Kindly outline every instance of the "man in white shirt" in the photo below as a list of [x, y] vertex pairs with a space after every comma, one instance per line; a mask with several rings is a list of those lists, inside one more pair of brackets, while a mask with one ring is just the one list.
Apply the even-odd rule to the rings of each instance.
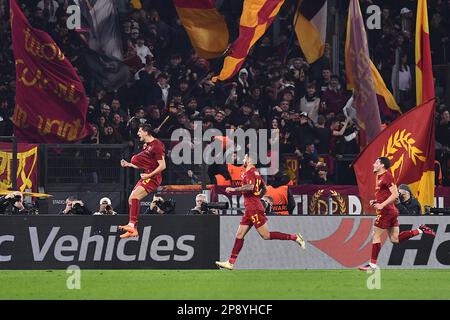
[[143, 64], [146, 64], [147, 56], [149, 56], [153, 59], [153, 55], [148, 47], [144, 44], [144, 40], [141, 38], [140, 37], [137, 41], [135, 49], [136, 51], [136, 53], [141, 60]]

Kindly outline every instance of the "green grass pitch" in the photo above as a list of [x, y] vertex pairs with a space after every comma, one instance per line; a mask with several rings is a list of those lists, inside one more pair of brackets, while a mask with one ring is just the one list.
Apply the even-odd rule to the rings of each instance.
[[283, 299], [287, 300], [306, 299], [450, 299], [450, 270], [389, 269], [381, 271], [381, 289], [369, 290], [366, 285], [369, 275], [361, 271], [349, 269], [345, 270], [236, 270], [232, 271], [218, 270], [81, 270], [81, 289], [68, 290], [66, 284], [69, 275], [65, 270], [19, 271], [6, 270], [0, 271], [0, 299], [168, 299], [172, 300], [195, 299]]

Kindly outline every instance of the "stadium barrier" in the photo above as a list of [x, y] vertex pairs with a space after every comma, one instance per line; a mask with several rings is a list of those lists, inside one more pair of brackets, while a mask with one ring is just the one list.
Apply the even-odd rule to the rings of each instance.
[[219, 216], [142, 216], [139, 225], [140, 236], [136, 238], [120, 239], [117, 225], [126, 224], [128, 217], [123, 216], [0, 216], [0, 269], [64, 269], [71, 265], [86, 269], [202, 269], [211, 268], [212, 262], [218, 259], [219, 253]]
[[[306, 250], [302, 250], [296, 243], [284, 241], [263, 241], [255, 231], [251, 232], [246, 236], [245, 245], [239, 256], [236, 267], [240, 269], [332, 269], [353, 268], [365, 263], [370, 259], [371, 251], [371, 236], [374, 217], [366, 216], [278, 216], [269, 218], [269, 230], [291, 233], [296, 233], [300, 231], [307, 241]], [[384, 268], [448, 268], [450, 264], [450, 216], [400, 216], [399, 221], [401, 231], [417, 227], [424, 222], [437, 232], [436, 238], [428, 235], [420, 235], [400, 244], [392, 245], [388, 239], [383, 243], [378, 262]], [[220, 259], [228, 259], [234, 240], [234, 236], [241, 217], [221, 217], [220, 226]]]
[[[228, 259], [241, 217], [229, 216], [143, 216], [139, 224], [140, 238], [120, 239], [117, 226], [127, 222], [126, 216], [48, 216], [0, 216], [0, 269], [64, 269], [72, 265], [85, 269], [214, 269], [214, 260]], [[236, 266], [240, 269], [338, 269], [353, 268], [368, 261], [371, 250], [371, 233], [374, 216], [270, 216], [269, 221], [270, 230], [292, 233], [301, 232], [307, 241], [307, 248], [303, 251], [296, 243], [289, 241], [263, 241], [253, 229], [247, 236]], [[425, 222], [438, 233], [435, 238], [428, 235], [420, 235], [398, 245], [392, 245], [387, 239], [384, 243], [379, 260], [381, 266], [389, 268], [448, 268], [450, 264], [450, 216], [435, 216], [407, 217], [399, 217], [401, 230], [415, 228]]]

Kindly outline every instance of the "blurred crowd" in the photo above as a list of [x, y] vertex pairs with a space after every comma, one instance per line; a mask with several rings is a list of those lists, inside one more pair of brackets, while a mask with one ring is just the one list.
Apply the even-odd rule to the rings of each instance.
[[[220, 71], [221, 59], [207, 61], [196, 54], [170, 0], [141, 0], [142, 7], [120, 17], [124, 58], [132, 74], [127, 84], [115, 91], [108, 91], [98, 86], [89, 76], [79, 50], [81, 43], [79, 36], [66, 28], [68, 0], [23, 0], [25, 13], [32, 24], [49, 32], [79, 72], [89, 97], [89, 109], [88, 113], [89, 135], [81, 142], [88, 144], [126, 144], [134, 149], [138, 125], [144, 122], [151, 123], [157, 138], [168, 139], [176, 128], [194, 129], [196, 121], [202, 121], [203, 129], [216, 128], [223, 132], [229, 128], [275, 129], [279, 131], [281, 160], [287, 155], [298, 156], [300, 168], [300, 183], [330, 183], [334, 177], [337, 183], [352, 183], [351, 170], [345, 165], [336, 179], [336, 159], [358, 154], [360, 150], [357, 124], [343, 111], [352, 93], [346, 90], [343, 54], [336, 75], [332, 70], [331, 45], [327, 44], [324, 57], [311, 65], [306, 62], [296, 40], [292, 35], [292, 24], [296, 1], [286, 1], [279, 15], [279, 26], [277, 34], [271, 28], [255, 45], [237, 76], [223, 83], [212, 83], [211, 75]], [[416, 1], [379, 1], [361, 0], [362, 12], [373, 2], [382, 6], [382, 29], [368, 31], [369, 45], [373, 60], [391, 91], [396, 48], [400, 48], [399, 93], [398, 102], [403, 112], [415, 105], [414, 45]], [[0, 98], [0, 135], [12, 135], [11, 118], [14, 106], [15, 75], [8, 15], [8, 1], [0, 0]], [[440, 65], [450, 63], [449, 21], [450, 3], [442, 0], [429, 0], [430, 36], [433, 64]], [[435, 73], [437, 94], [436, 119], [437, 158], [440, 162], [443, 183], [449, 186], [450, 120], [449, 109], [444, 100], [447, 79], [440, 73]], [[225, 0], [220, 10], [225, 15], [232, 37], [237, 34], [242, 0]], [[329, 1], [329, 16], [339, 15], [341, 48], [344, 47], [347, 1]], [[382, 114], [382, 122], [386, 126], [395, 118], [395, 114]], [[190, 169], [184, 180], [192, 181], [194, 174]]]

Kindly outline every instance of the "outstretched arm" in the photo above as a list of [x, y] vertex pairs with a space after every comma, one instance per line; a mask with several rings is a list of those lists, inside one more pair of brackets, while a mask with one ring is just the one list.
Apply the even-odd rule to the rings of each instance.
[[140, 169], [139, 167], [123, 159], [122, 159], [120, 163], [123, 168], [128, 167], [136, 169]]
[[226, 192], [228, 193], [233, 192], [243, 192], [250, 191], [254, 190], [254, 184], [247, 184], [240, 187], [235, 187], [237, 188], [230, 187], [226, 188]]

